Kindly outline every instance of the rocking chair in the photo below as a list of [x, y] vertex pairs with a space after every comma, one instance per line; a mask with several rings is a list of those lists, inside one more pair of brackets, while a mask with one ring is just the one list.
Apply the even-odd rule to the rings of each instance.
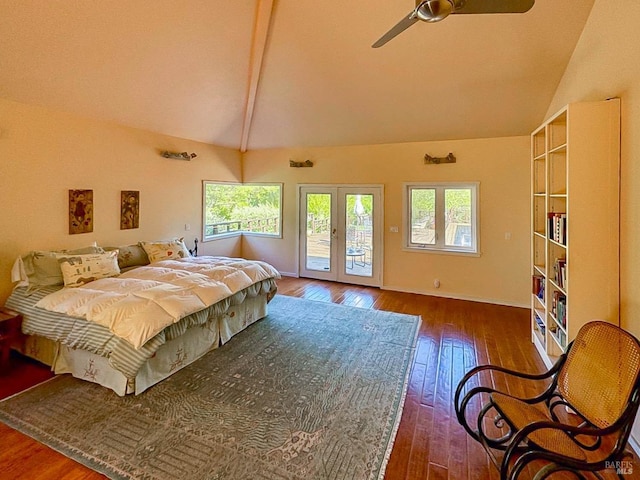
[[[458, 421], [473, 438], [481, 443], [500, 472], [501, 480], [515, 480], [527, 466], [538, 460], [531, 468], [541, 466], [533, 480], [541, 480], [558, 471], [570, 471], [581, 479], [586, 479], [581, 472], [590, 471], [601, 480], [600, 470], [611, 469], [620, 477], [629, 470], [631, 463], [622, 461], [627, 455], [625, 449], [640, 401], [640, 342], [629, 333], [614, 325], [601, 321], [592, 321], [583, 326], [574, 340], [549, 371], [538, 375], [517, 372], [498, 366], [484, 365], [473, 368], [460, 381], [455, 394], [455, 409]], [[480, 383], [477, 375], [481, 372], [499, 372], [518, 381], [521, 387], [528, 382], [544, 391], [530, 398], [520, 398], [506, 391], [501, 391]], [[479, 414], [470, 422], [466, 419], [479, 410]], [[496, 455], [496, 451], [504, 451], [501, 461]], [[547, 385], [540, 388], [540, 380]]]

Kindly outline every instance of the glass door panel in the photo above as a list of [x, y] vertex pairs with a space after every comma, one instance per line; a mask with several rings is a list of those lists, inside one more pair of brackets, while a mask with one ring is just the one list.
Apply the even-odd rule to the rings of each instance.
[[300, 276], [325, 280], [337, 280], [337, 249], [338, 245], [336, 241], [337, 223], [337, 189], [318, 186], [300, 186], [299, 231], [299, 272]]
[[329, 193], [306, 193], [306, 242], [305, 266], [307, 270], [323, 271], [327, 272], [331, 270], [331, 245], [332, 241], [331, 234], [332, 225], [331, 206], [331, 199], [332, 195]]
[[346, 224], [345, 247], [345, 266], [344, 274], [349, 275], [355, 275], [367, 277], [372, 277], [373, 243], [373, 194], [346, 193], [344, 203]]

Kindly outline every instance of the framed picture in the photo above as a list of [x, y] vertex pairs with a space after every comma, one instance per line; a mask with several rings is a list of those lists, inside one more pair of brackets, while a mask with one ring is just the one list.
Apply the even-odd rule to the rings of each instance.
[[121, 191], [121, 205], [120, 230], [139, 228], [139, 191]]
[[69, 234], [76, 234], [93, 232], [93, 190], [69, 190]]

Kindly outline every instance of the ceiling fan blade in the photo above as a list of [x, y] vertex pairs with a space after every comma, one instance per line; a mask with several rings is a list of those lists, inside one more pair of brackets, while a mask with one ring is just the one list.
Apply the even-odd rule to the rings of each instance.
[[385, 44], [399, 34], [405, 30], [418, 21], [418, 17], [416, 16], [415, 11], [412, 11], [404, 18], [386, 33], [372, 45], [372, 48], [376, 48], [380, 47]]
[[462, 6], [456, 8], [452, 13], [457, 14], [475, 14], [508, 13], [525, 13], [533, 7], [535, 0], [468, 0], [461, 2]]

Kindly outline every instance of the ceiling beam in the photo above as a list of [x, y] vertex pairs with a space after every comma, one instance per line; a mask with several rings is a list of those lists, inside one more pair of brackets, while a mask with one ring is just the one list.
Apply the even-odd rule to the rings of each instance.
[[243, 123], [240, 150], [243, 153], [247, 151], [248, 142], [260, 78], [262, 63], [264, 58], [273, 10], [274, 0], [258, 0], [256, 8], [256, 17], [254, 26], [251, 53], [249, 63], [249, 72], [248, 85], [245, 108], [245, 113]]

